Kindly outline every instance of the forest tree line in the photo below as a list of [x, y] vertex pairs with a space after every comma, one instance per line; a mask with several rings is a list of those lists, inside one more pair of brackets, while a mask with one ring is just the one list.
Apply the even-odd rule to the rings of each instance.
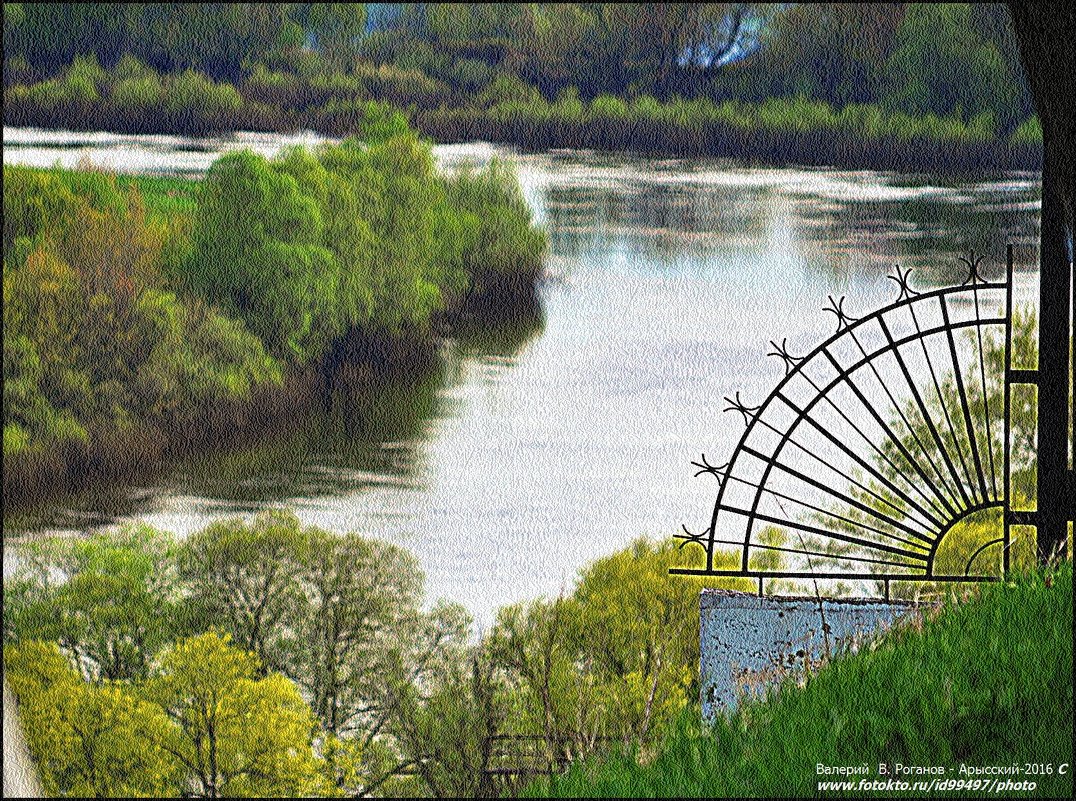
[[[40, 125], [59, 117], [78, 127], [129, 130], [284, 130], [308, 127], [344, 136], [357, 124], [356, 107], [373, 98], [404, 108], [424, 132], [443, 141], [458, 136], [493, 138], [529, 146], [659, 147], [664, 138], [672, 149], [801, 161], [829, 138], [880, 145], [857, 157], [871, 163], [933, 143], [983, 152], [988, 144], [1036, 149], [1042, 143], [1004, 4], [667, 4], [5, 4], [5, 122]], [[926, 155], [967, 169], [973, 157], [949, 158], [944, 151]], [[1031, 149], [1016, 160], [1024, 167], [1036, 160]]]
[[[413, 554], [389, 543], [302, 526], [292, 513], [271, 510], [249, 521], [222, 520], [182, 541], [144, 526], [83, 539], [45, 541], [20, 550], [20, 569], [4, 583], [4, 659], [7, 680], [16, 696], [29, 744], [48, 794], [105, 797], [193, 794], [198, 797], [409, 795], [464, 797], [514, 791], [538, 772], [593, 753], [644, 749], [659, 741], [698, 694], [697, 584], [667, 573], [678, 557], [674, 545], [638, 544], [586, 567], [572, 594], [505, 607], [485, 635], [475, 636], [468, 613], [456, 603], [425, 603], [422, 573]], [[520, 769], [515, 785], [495, 778], [497, 769]], [[512, 734], [529, 738], [512, 751]]]

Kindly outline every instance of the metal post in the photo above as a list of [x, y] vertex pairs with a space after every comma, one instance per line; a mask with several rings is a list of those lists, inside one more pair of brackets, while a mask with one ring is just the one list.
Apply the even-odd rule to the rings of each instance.
[[1069, 384], [1071, 375], [1069, 361], [1072, 297], [1072, 273], [1060, 176], [1054, 174], [1050, 167], [1060, 160], [1058, 149], [1070, 145], [1052, 138], [1045, 141], [1040, 239], [1037, 477], [1037, 556], [1040, 564], [1066, 550], [1067, 522], [1073, 519], [1072, 499], [1068, 497], [1071, 479], [1068, 467]]
[[1003, 509], [1003, 575], [1007, 576], [1010, 568], [1011, 517], [1012, 507], [1011, 476], [1011, 409], [1012, 333], [1013, 287], [1014, 253], [1012, 244], [1008, 244], [1006, 250], [1006, 302], [1005, 325], [1005, 349], [1003, 371], [1003, 491], [1004, 504]]

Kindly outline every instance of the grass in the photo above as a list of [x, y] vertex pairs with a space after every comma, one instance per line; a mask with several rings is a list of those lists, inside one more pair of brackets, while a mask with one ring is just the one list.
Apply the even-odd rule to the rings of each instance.
[[125, 192], [132, 183], [139, 190], [147, 209], [166, 217], [176, 214], [189, 214], [195, 210], [197, 203], [199, 180], [168, 176], [128, 175], [116, 175], [117, 186]]
[[[708, 797], [803, 797], [819, 795], [818, 781], [862, 777], [818, 776], [816, 766], [869, 766], [868, 780], [876, 780], [878, 763], [944, 767], [946, 779], [969, 779], [960, 773], [961, 766], [1052, 765], [1052, 775], [1000, 776], [997, 780], [1036, 781], [1035, 797], [1070, 797], [1073, 789], [1072, 562], [1001, 584], [983, 586], [976, 596], [893, 633], [876, 648], [838, 658], [811, 678], [805, 687], [784, 686], [764, 700], [743, 706], [736, 714], [721, 718], [711, 731], [699, 730], [697, 706], [647, 765], [631, 755], [575, 765], [568, 773], [529, 788], [531, 795], [566, 797], [638, 797], [671, 796]], [[1068, 773], [1058, 776], [1060, 763], [1069, 763]], [[964, 788], [957, 795], [987, 795]], [[911, 784], [923, 777], [902, 777]]]

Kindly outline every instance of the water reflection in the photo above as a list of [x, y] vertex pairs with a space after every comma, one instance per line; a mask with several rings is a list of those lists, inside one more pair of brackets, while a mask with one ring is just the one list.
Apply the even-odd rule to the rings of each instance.
[[[428, 368], [370, 385], [341, 378], [332, 404], [253, 444], [160, 470], [142, 484], [95, 490], [4, 519], [5, 534], [85, 528], [133, 517], [183, 533], [223, 515], [287, 503], [306, 521], [337, 531], [356, 530], [402, 543], [417, 553], [428, 576], [429, 593], [463, 602], [486, 624], [500, 605], [568, 587], [579, 568], [643, 535], [666, 537], [713, 504], [713, 491], [689, 466], [700, 453], [726, 454], [743, 431], [739, 416], [721, 414], [722, 397], [740, 390], [746, 402], [757, 403], [783, 372], [779, 362], [765, 357], [770, 339], [787, 337], [792, 352], [803, 352], [832, 331], [833, 319], [820, 310], [827, 294], [848, 294], [850, 314], [888, 302], [896, 296], [885, 276], [895, 263], [914, 268], [919, 286], [964, 278], [957, 258], [970, 250], [988, 253], [986, 273], [997, 276], [1006, 242], [1017, 243], [1021, 268], [1034, 264], [1038, 219], [1037, 175], [1005, 174], [974, 182], [939, 176], [829, 170], [760, 168], [719, 161], [660, 161], [586, 153], [517, 154], [484, 144], [437, 148], [444, 169], [504, 156], [515, 161], [526, 199], [550, 235], [549, 277], [541, 289], [543, 313], [502, 327], [473, 326], [448, 341]], [[75, 156], [134, 170], [181, 171], [245, 141], [240, 135], [195, 149], [190, 142], [94, 141], [92, 134]], [[37, 160], [47, 143], [5, 131], [4, 161]], [[1018, 277], [1019, 298], [1033, 298], [1034, 274], [1023, 268]], [[268, 154], [286, 142], [268, 137], [255, 141]]]

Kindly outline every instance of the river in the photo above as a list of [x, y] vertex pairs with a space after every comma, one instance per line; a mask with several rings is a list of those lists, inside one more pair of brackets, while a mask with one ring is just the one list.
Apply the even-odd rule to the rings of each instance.
[[[985, 273], [999, 276], [1006, 241], [1018, 245], [1017, 303], [1033, 300], [1039, 201], [1038, 174], [1008, 173], [975, 178], [824, 169], [769, 168], [716, 160], [653, 160], [624, 155], [561, 151], [530, 155], [475, 142], [435, 148], [445, 170], [499, 156], [513, 161], [537, 221], [548, 228], [551, 244], [540, 317], [444, 341], [435, 367], [386, 386], [339, 392], [332, 408], [315, 410], [295, 430], [282, 430], [249, 445], [148, 471], [141, 482], [94, 488], [4, 516], [6, 543], [45, 533], [76, 533], [137, 519], [183, 535], [221, 517], [286, 504], [306, 522], [339, 532], [354, 530], [402, 544], [416, 553], [427, 575], [427, 595], [462, 602], [485, 628], [502, 605], [571, 589], [581, 567], [644, 536], [663, 538], [709, 515], [714, 486], [693, 476], [690, 462], [704, 452], [719, 464], [743, 428], [739, 414], [722, 414], [723, 397], [740, 390], [745, 401], [758, 403], [784, 370], [765, 354], [773, 338], [803, 353], [833, 329], [833, 317], [821, 311], [827, 294], [845, 295], [852, 315], [894, 299], [896, 286], [884, 276], [895, 264], [916, 269], [912, 280], [922, 287], [963, 278], [960, 255], [986, 252]], [[269, 155], [288, 143], [315, 144], [319, 137], [242, 134], [217, 139], [9, 130], [3, 130], [4, 163], [99, 165], [126, 172], [199, 174], [224, 150], [247, 146]]]

